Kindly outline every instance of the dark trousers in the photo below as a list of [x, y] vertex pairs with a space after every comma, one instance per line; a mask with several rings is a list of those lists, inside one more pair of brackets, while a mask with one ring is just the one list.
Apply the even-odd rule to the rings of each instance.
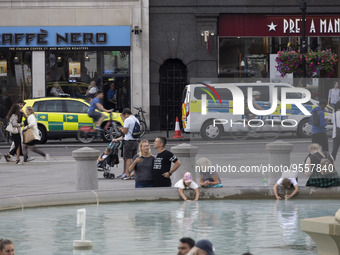
[[[12, 135], [12, 139], [15, 145], [14, 149], [12, 149], [9, 153], [9, 154], [14, 155], [16, 154], [17, 150], [17, 148], [21, 148], [21, 137], [20, 133], [16, 134], [12, 134], [11, 137]], [[17, 156], [20, 156], [20, 152], [19, 155]]]
[[153, 181], [142, 181], [138, 182], [135, 182], [135, 188], [144, 188], [153, 187]]
[[339, 146], [340, 146], [340, 141], [339, 137], [337, 140], [337, 138], [333, 138], [333, 144], [332, 157], [334, 158], [334, 162], [335, 161]]
[[326, 133], [316, 133], [312, 134], [312, 143], [316, 143], [320, 145], [322, 147], [322, 151], [328, 151], [328, 139]]

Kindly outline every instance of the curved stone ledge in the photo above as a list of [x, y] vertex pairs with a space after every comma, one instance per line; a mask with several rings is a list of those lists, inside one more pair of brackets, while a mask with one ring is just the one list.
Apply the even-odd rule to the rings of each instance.
[[[30, 195], [26, 195], [10, 197], [0, 197], [0, 211], [6, 210], [34, 208], [39, 207], [76, 205], [85, 204], [97, 204], [117, 202], [148, 201], [181, 200], [176, 188], [146, 188], [142, 189], [131, 189], [109, 190], [78, 191], [70, 192]], [[222, 188], [200, 188], [200, 200], [217, 199], [270, 199], [274, 200], [274, 195], [271, 187], [258, 187], [253, 188], [243, 187], [224, 187]], [[293, 199], [340, 199], [340, 187], [326, 188], [322, 188], [300, 187], [299, 192]], [[185, 193], [190, 197], [194, 197], [194, 190], [186, 190]]]

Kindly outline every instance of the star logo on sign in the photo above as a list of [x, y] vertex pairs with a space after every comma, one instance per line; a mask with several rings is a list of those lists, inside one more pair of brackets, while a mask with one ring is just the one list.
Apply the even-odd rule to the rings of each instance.
[[273, 30], [273, 31], [277, 31], [276, 30], [277, 25], [274, 25], [274, 23], [272, 21], [270, 25], [266, 25], [269, 27], [269, 32]]

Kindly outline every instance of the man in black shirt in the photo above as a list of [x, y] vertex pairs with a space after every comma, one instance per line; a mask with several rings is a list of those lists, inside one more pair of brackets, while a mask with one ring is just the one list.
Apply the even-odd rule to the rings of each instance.
[[[165, 137], [157, 137], [154, 142], [154, 147], [157, 151], [158, 153], [154, 161], [153, 168], [153, 179], [154, 183], [153, 186], [156, 187], [171, 187], [171, 181], [170, 177], [172, 173], [176, 171], [180, 166], [181, 164], [177, 157], [171, 152], [165, 149], [165, 146], [167, 141]], [[171, 163], [174, 163], [173, 167], [171, 169]]]

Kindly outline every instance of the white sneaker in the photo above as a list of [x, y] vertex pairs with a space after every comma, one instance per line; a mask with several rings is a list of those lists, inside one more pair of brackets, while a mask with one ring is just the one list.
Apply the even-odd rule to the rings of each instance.
[[126, 177], [128, 175], [124, 174], [122, 174], [118, 176], [117, 179], [122, 179]]
[[27, 160], [29, 162], [35, 160], [35, 157], [28, 157]]
[[48, 154], [45, 155], [45, 160], [48, 161], [49, 161], [50, 157], [50, 155]]

